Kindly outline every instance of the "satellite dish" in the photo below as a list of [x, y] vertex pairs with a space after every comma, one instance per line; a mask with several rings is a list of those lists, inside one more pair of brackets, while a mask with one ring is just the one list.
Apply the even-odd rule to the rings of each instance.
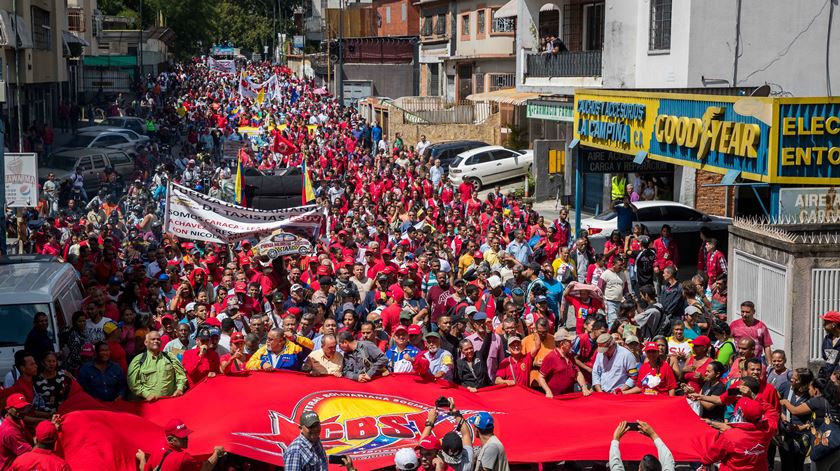
[[769, 85], [765, 84], [755, 89], [750, 95], [750, 96], [759, 97], [767, 97], [769, 96], [771, 91], [771, 87]]

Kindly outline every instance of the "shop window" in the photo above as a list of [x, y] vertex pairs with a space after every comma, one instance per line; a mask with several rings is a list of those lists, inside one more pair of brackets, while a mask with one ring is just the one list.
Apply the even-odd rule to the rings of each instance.
[[670, 49], [671, 30], [672, 0], [651, 0], [650, 6], [649, 47], [650, 51], [665, 51]]
[[51, 50], [52, 42], [52, 33], [50, 24], [50, 13], [47, 11], [37, 7], [31, 7], [32, 25], [32, 30], [33, 48], [41, 50]]

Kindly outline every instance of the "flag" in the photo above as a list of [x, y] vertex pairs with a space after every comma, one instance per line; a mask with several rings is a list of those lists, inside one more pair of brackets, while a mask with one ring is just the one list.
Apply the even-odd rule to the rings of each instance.
[[244, 179], [244, 175], [242, 169], [242, 161], [241, 156], [237, 156], [237, 170], [235, 180], [235, 203], [240, 206], [246, 206], [246, 199], [244, 194], [245, 184]]
[[292, 141], [284, 137], [279, 131], [274, 134], [274, 140], [272, 150], [274, 152], [280, 153], [284, 155], [290, 155], [298, 151], [298, 149]]
[[301, 162], [301, 168], [303, 176], [302, 204], [308, 204], [306, 203], [315, 199], [315, 195], [313, 185], [307, 169], [305, 159]]
[[296, 88], [293, 88], [290, 95], [289, 102], [291, 104], [293, 104], [297, 102], [299, 98], [299, 95]]
[[265, 89], [263, 88], [257, 93], [256, 100], [257, 103], [262, 104], [265, 100]]
[[[515, 463], [555, 462], [565, 460], [607, 461], [614, 427], [623, 420], [648, 421], [678, 462], [697, 462], [714, 443], [718, 434], [693, 412], [684, 397], [596, 394], [584, 398], [579, 392], [549, 399], [525, 388], [492, 386], [473, 393], [444, 381], [424, 382], [414, 375], [394, 374], [363, 383], [329, 375], [318, 377], [282, 370], [270, 373], [255, 371], [246, 376], [217, 375], [200, 382], [181, 396], [143, 403], [124, 401], [101, 403], [76, 388], [59, 409], [64, 419], [59, 442], [71, 469], [135, 469], [134, 455], [139, 448], [148, 453], [160, 447], [165, 435], [160, 425], [173, 416], [180, 418], [191, 430], [188, 452], [203, 460], [216, 444], [230, 452], [270, 464], [283, 465], [283, 453], [300, 432], [298, 425], [302, 412], [313, 410], [321, 419], [321, 442], [328, 455], [350, 455], [357, 470], [382, 469], [393, 464], [395, 451], [418, 444], [428, 413], [440, 396], [453, 397], [464, 419], [470, 421], [483, 412], [492, 415], [496, 435], [504, 443], [508, 461]], [[621, 440], [622, 458], [637, 461], [656, 451], [650, 439], [638, 433], [627, 433]], [[219, 397], [239, 397], [247, 390], [249, 404], [223, 417], [205, 412], [219, 407]], [[458, 426], [458, 421], [449, 415], [440, 413], [432, 425], [432, 434], [440, 438]], [[552, 446], [534, 446], [535, 437]], [[478, 437], [472, 436], [472, 446], [480, 445]]]

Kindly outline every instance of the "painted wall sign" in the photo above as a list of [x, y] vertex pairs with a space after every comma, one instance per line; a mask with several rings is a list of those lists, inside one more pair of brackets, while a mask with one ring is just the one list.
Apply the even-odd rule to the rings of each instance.
[[543, 100], [528, 100], [526, 107], [527, 118], [529, 118], [555, 121], [574, 122], [574, 109], [572, 103], [566, 103]]
[[639, 173], [643, 174], [658, 173], [673, 173], [673, 168], [664, 162], [648, 159], [641, 164], [634, 163], [632, 157], [622, 154], [609, 151], [583, 148], [581, 150], [581, 170], [585, 173]]
[[836, 187], [812, 187], [808, 188], [781, 188], [779, 195], [779, 217], [784, 222], [786, 218], [790, 218], [797, 223], [821, 223], [840, 220], [840, 197]]

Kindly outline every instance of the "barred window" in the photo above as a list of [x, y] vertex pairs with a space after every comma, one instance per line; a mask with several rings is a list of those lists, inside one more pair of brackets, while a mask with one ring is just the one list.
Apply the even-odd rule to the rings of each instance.
[[482, 9], [477, 11], [477, 34], [484, 34], [486, 31], [486, 11]]
[[72, 32], [85, 32], [85, 24], [83, 10], [79, 9], [72, 9], [68, 11], [68, 30]]
[[433, 31], [433, 18], [430, 16], [425, 16], [423, 20], [421, 31], [421, 36], [428, 36], [432, 35]]
[[650, 37], [649, 50], [670, 50], [671, 29], [672, 0], [651, 0], [650, 21]]
[[445, 35], [447, 30], [446, 25], [447, 18], [446, 13], [441, 13], [437, 15], [437, 19], [435, 27], [435, 35]]
[[52, 32], [50, 24], [50, 13], [47, 11], [37, 7], [31, 7], [32, 25], [32, 30], [33, 48], [41, 50], [51, 50], [52, 44]]
[[470, 35], [470, 14], [468, 13], [462, 16], [461, 17], [461, 35]]
[[511, 17], [509, 18], [496, 18], [492, 20], [491, 27], [491, 33], [515, 33], [516, 17]]

